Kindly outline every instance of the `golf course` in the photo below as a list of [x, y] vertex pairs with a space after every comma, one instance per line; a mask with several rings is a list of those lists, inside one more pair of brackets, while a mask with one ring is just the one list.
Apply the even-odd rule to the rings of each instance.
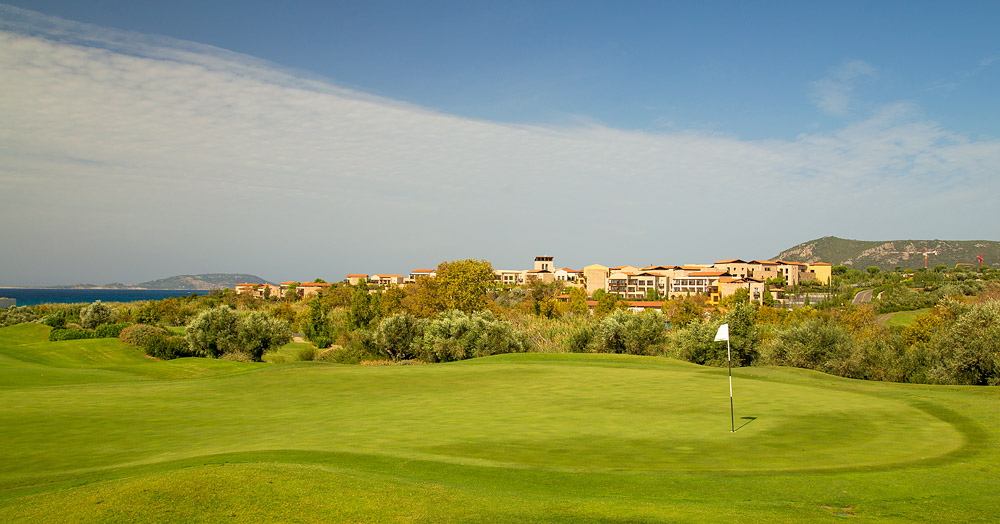
[[727, 371], [666, 358], [601, 354], [511, 354], [445, 364], [352, 366], [313, 362], [258, 363], [196, 358], [156, 361], [113, 338], [48, 342], [48, 326], [30, 323], [0, 329], [0, 522], [322, 522], [326, 523], [571, 522], [813, 522], [848, 518], [884, 522], [996, 522], [1000, 513], [1000, 390], [994, 387], [912, 385], [851, 380], [800, 369], [759, 367], [733, 369], [735, 415], [731, 418]]

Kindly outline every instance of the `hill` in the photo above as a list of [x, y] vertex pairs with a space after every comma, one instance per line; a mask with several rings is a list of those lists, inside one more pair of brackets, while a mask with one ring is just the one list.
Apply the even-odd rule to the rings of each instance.
[[898, 266], [905, 268], [920, 268], [924, 266], [923, 252], [930, 251], [927, 257], [927, 265], [931, 268], [942, 264], [952, 268], [959, 263], [978, 265], [978, 255], [983, 253], [984, 265], [1000, 266], [1000, 242], [981, 240], [955, 241], [951, 240], [911, 240], [869, 241], [845, 239], [829, 236], [818, 239], [805, 242], [781, 252], [773, 259], [810, 263], [819, 261], [861, 269], [871, 266], [877, 266], [884, 270], [890, 270]]
[[271, 283], [258, 276], [247, 274], [238, 274], [220, 273], [218, 274], [180, 275], [162, 279], [138, 283], [133, 287], [148, 289], [181, 290], [206, 290], [228, 288], [234, 288], [236, 284], [248, 282], [253, 283]]

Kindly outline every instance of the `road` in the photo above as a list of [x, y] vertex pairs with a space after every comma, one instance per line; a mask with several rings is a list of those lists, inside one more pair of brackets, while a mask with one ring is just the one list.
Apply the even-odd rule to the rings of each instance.
[[857, 293], [852, 301], [852, 305], [858, 305], [869, 302], [871, 301], [874, 289], [867, 289], [861, 291]]

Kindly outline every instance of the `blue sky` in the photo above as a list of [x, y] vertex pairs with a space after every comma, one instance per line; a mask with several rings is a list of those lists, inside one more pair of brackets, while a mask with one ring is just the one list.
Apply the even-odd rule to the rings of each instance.
[[997, 239], [1000, 150], [1000, 39], [995, 35], [1000, 5], [994, 2], [681, 3], [663, 2], [152, 2], [13, 1], [0, 8], [0, 100], [0, 177], [0, 220], [20, 225], [0, 238], [24, 248], [0, 261], [0, 285], [149, 280], [179, 273], [246, 271], [272, 280], [340, 278], [347, 272], [405, 272], [453, 258], [485, 258], [504, 268], [525, 268], [536, 254], [554, 255], [559, 266], [710, 262], [719, 258], [764, 258], [797, 243], [826, 235], [876, 240], [904, 238]]

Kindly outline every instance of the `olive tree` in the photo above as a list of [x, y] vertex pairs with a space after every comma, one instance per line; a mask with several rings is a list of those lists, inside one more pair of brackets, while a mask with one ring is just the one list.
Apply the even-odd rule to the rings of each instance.
[[116, 312], [110, 307], [98, 300], [93, 303], [85, 307], [80, 313], [81, 326], [87, 329], [93, 329], [100, 325], [114, 322], [117, 316]]

